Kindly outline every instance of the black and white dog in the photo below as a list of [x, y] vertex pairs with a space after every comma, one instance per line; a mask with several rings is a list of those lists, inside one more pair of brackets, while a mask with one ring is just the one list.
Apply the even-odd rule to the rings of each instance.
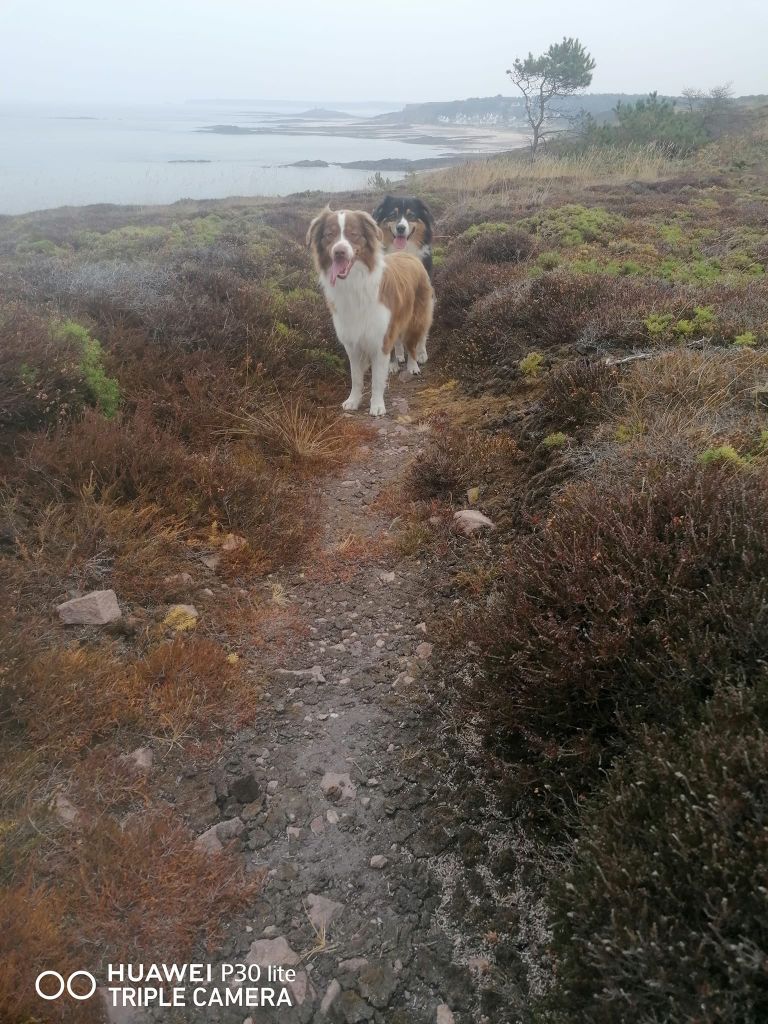
[[427, 205], [420, 199], [413, 197], [395, 197], [387, 195], [373, 213], [373, 217], [384, 233], [384, 245], [386, 251], [408, 250], [420, 258], [430, 277], [432, 273], [432, 243], [434, 218]]

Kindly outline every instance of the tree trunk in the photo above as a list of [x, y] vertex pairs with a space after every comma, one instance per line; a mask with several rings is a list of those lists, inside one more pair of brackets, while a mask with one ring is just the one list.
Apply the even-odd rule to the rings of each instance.
[[540, 129], [539, 125], [535, 124], [533, 126], [533, 134], [531, 142], [531, 162], [535, 161], [537, 151], [540, 139]]

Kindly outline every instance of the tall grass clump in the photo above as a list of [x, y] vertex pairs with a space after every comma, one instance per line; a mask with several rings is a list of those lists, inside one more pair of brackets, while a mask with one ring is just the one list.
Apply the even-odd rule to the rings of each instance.
[[532, 164], [528, 154], [516, 151], [502, 156], [462, 163], [426, 177], [425, 187], [439, 187], [460, 202], [490, 192], [513, 199], [515, 189], [525, 182], [535, 182], [546, 185], [564, 181], [580, 184], [609, 181], [655, 180], [673, 172], [675, 165], [671, 154], [665, 147], [653, 143], [646, 145], [612, 146], [590, 148], [570, 153], [541, 153]]

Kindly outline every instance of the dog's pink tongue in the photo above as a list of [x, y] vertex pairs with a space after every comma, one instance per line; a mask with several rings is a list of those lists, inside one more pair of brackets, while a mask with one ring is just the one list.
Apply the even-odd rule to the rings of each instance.
[[407, 243], [407, 239], [403, 236], [396, 236], [393, 243], [395, 249], [400, 250], [405, 249]]
[[348, 271], [350, 261], [344, 255], [336, 255], [332, 263], [330, 270], [330, 281], [332, 286], [335, 285], [338, 276], [340, 275], [344, 277]]

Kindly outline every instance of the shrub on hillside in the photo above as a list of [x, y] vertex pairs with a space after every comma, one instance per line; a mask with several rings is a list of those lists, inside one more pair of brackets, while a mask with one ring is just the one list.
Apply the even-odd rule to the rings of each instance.
[[546, 1019], [569, 1024], [641, 1024], [663, 1020], [667, 1024], [714, 1020], [726, 1024], [758, 1024], [768, 1018], [768, 989], [764, 970], [768, 953], [768, 888], [766, 884], [766, 850], [768, 846], [768, 756], [765, 672], [751, 682], [755, 690], [727, 690], [713, 700], [699, 729], [646, 739], [615, 767], [608, 782], [582, 813], [573, 860], [551, 893], [558, 961], [555, 988]]
[[306, 500], [299, 504], [294, 500], [298, 484], [268, 470], [260, 451], [222, 441], [202, 451], [189, 450], [177, 437], [157, 425], [147, 407], [140, 407], [133, 416], [119, 416], [110, 421], [91, 410], [75, 424], [34, 440], [25, 459], [27, 483], [51, 498], [79, 499], [85, 487], [97, 497], [121, 504], [139, 502], [157, 506], [166, 517], [173, 517], [179, 526], [189, 529], [207, 528], [213, 521], [252, 540], [254, 546], [276, 558], [294, 556], [305, 541], [312, 513]]
[[436, 498], [464, 503], [467, 489], [487, 483], [496, 485], [512, 472], [519, 459], [519, 453], [515, 441], [506, 433], [492, 433], [453, 427], [446, 422], [437, 421], [430, 441], [411, 466], [408, 475], [408, 492], [423, 500]]
[[117, 382], [105, 374], [101, 346], [83, 327], [70, 321], [52, 326], [48, 321], [20, 306], [0, 308], [0, 425], [7, 430], [18, 431], [57, 423], [89, 404], [98, 405], [106, 414], [114, 414], [119, 400]]
[[514, 263], [523, 261], [529, 258], [534, 250], [534, 241], [530, 234], [501, 224], [500, 230], [482, 232], [472, 240], [469, 258], [476, 259], [492, 264]]
[[435, 272], [436, 319], [442, 325], [449, 328], [457, 328], [463, 324], [472, 305], [479, 299], [503, 287], [522, 276], [513, 264], [488, 264], [468, 259], [465, 252], [457, 252], [446, 260]]
[[592, 482], [572, 486], [555, 498], [548, 518], [535, 534], [519, 536], [502, 572], [503, 584], [490, 606], [458, 623], [459, 635], [474, 642], [479, 670], [467, 698], [485, 726], [520, 767], [517, 778], [542, 784], [538, 792], [582, 794], [645, 724], [673, 721], [696, 710], [721, 680], [742, 681], [761, 667], [768, 638], [768, 621], [764, 613], [768, 591], [768, 480], [760, 473], [701, 466], [680, 471], [664, 470], [663, 463], [641, 481], [625, 480], [611, 490]]
[[594, 425], [606, 419], [619, 402], [620, 398], [618, 387], [621, 369], [606, 364], [605, 360], [591, 360], [584, 358], [566, 362], [558, 366], [548, 375], [545, 388], [539, 397], [533, 419], [536, 428], [543, 430], [561, 429], [570, 432]]

